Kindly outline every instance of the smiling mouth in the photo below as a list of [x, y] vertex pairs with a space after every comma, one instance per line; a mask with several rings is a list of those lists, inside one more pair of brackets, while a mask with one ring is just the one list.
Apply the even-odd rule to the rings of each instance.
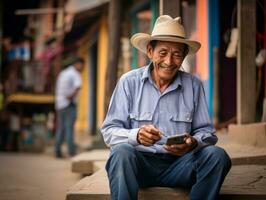
[[168, 71], [172, 71], [176, 69], [178, 67], [176, 66], [168, 66], [160, 65], [160, 68], [164, 69]]

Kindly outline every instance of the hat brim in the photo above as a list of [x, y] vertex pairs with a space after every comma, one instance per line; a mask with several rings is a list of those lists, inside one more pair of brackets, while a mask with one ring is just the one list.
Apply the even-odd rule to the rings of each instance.
[[150, 41], [154, 40], [163, 41], [174, 42], [187, 44], [189, 49], [188, 54], [190, 55], [194, 54], [200, 49], [201, 45], [199, 42], [182, 38], [171, 36], [152, 36], [148, 34], [144, 33], [137, 33], [132, 36], [130, 40], [133, 46], [142, 52], [146, 54], [147, 54], [147, 45], [148, 45]]

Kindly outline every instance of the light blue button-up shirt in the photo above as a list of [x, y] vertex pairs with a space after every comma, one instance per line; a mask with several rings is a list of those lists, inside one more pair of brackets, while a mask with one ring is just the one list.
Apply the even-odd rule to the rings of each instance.
[[138, 69], [130, 71], [122, 76], [118, 82], [112, 96], [110, 103], [108, 112], [102, 126], [101, 130], [105, 143], [109, 146], [115, 145], [121, 143], [128, 143], [134, 146], [137, 150], [141, 151], [157, 153], [168, 153], [162, 146], [166, 141], [166, 137], [164, 137], [153, 145], [148, 147], [141, 145], [137, 142], [137, 133], [142, 125], [152, 124], [167, 136], [171, 136], [177, 134], [188, 133], [194, 137], [198, 142], [198, 147], [193, 151], [196, 151], [203, 146], [209, 145], [213, 145], [217, 142], [217, 138], [214, 134], [215, 130], [209, 116], [203, 86], [201, 82], [197, 77], [185, 72], [179, 71], [176, 77], [166, 90], [162, 94], [151, 77], [151, 70], [152, 64]]

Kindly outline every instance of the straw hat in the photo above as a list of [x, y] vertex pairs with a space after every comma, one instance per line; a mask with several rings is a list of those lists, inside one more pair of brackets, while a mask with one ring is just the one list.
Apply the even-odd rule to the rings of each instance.
[[181, 23], [181, 19], [182, 18], [178, 17], [174, 19], [168, 15], [163, 15], [158, 17], [156, 21], [151, 35], [149, 34], [143, 33], [139, 33], [135, 34], [131, 37], [131, 41], [132, 45], [142, 52], [146, 54], [147, 52], [147, 46], [151, 40], [165, 41], [183, 43], [188, 45], [189, 50], [188, 54], [195, 54], [199, 49], [201, 45], [199, 42], [186, 39], [184, 28]]

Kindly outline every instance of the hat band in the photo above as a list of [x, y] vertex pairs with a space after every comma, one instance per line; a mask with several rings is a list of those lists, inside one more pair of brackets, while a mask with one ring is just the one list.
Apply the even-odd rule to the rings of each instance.
[[185, 37], [172, 35], [155, 35], [151, 37], [160, 37], [158, 38], [163, 37], [171, 37], [175, 38], [186, 39]]

